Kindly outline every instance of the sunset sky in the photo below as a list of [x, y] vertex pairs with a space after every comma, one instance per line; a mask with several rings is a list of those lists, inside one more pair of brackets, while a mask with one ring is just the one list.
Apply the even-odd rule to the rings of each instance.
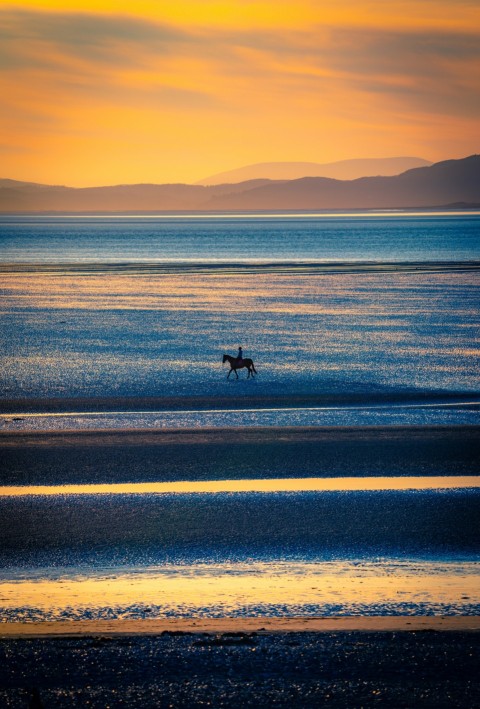
[[211, 174], [257, 162], [287, 160], [325, 162], [362, 157], [417, 156], [432, 160], [463, 157], [480, 151], [480, 2], [476, 0], [371, 0], [298, 0], [289, 3], [278, 0], [178, 0], [166, 3], [160, 0], [71, 0], [64, 2], [33, 0], [0, 4], [0, 177], [76, 186], [144, 182], [194, 182]]

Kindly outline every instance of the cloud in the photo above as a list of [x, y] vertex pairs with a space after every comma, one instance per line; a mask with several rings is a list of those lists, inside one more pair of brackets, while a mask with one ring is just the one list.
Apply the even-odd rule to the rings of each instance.
[[480, 33], [454, 32], [449, 33], [408, 31], [374, 30], [350, 30], [346, 28], [331, 30], [328, 54], [328, 60], [332, 65], [355, 74], [387, 74], [391, 76], [418, 73], [422, 75], [438, 75], [445, 72], [446, 66], [467, 61], [477, 61], [480, 57]]
[[[250, 71], [258, 77], [262, 74], [272, 82], [281, 82], [286, 86], [313, 93], [318, 90], [363, 93], [391, 99], [412, 109], [458, 115], [473, 116], [480, 108], [480, 31], [447, 32], [410, 30], [368, 29], [323, 26], [312, 28], [310, 32], [293, 32], [280, 35], [267, 33], [230, 35], [223, 41], [232, 56], [236, 53], [251, 67], [242, 66], [244, 72]], [[230, 66], [234, 72], [239, 72], [239, 64], [232, 59]]]
[[101, 80], [95, 83], [94, 79], [88, 82], [76, 80], [67, 75], [57, 82], [56, 90], [80, 102], [91, 100], [126, 108], [131, 107], [138, 108], [193, 110], [209, 109], [221, 106], [221, 100], [205, 91], [164, 85], [153, 82], [146, 86], [125, 85], [111, 81], [107, 82]]
[[239, 30], [201, 26], [185, 28], [150, 20], [111, 14], [48, 12], [7, 9], [0, 12], [0, 66], [11, 81], [24, 82], [26, 92], [32, 86], [50, 92], [128, 105], [139, 102], [142, 106], [203, 109], [231, 105], [232, 110], [252, 110], [266, 101], [295, 103], [296, 99], [321, 106], [320, 91], [325, 93], [324, 105], [331, 97], [347, 105], [351, 95], [362, 94], [395, 109], [470, 116], [479, 110], [480, 39], [478, 31], [450, 31], [357, 27], [345, 25], [312, 25], [308, 30], [283, 28]]
[[25, 147], [26, 146], [0, 143], [0, 154], [7, 155], [29, 154], [31, 151], [30, 149]]
[[189, 36], [184, 32], [176, 28], [132, 17], [84, 13], [38, 12], [22, 10], [5, 10], [0, 13], [1, 22], [0, 39], [10, 50], [3, 47], [3, 60], [18, 61], [23, 65], [32, 55], [41, 60], [41, 50], [54, 47], [61, 53], [90, 62], [124, 63], [134, 61], [135, 57], [128, 49], [133, 46], [142, 52], [168, 53], [177, 45], [189, 41]]
[[480, 36], [464, 32], [447, 33], [406, 31], [400, 32], [385, 31], [365, 32], [338, 30], [332, 33], [331, 47], [326, 57], [320, 57], [320, 61], [326, 61], [331, 68], [341, 73], [345, 82], [365, 92], [391, 97], [412, 109], [455, 115], [463, 114], [471, 116], [480, 109], [480, 71]]
[[[60, 12], [52, 13], [17, 10], [0, 11], [0, 68], [6, 81], [10, 80], [16, 87], [12, 94], [4, 91], [4, 103], [13, 109], [15, 102], [34, 113], [34, 103], [43, 102], [45, 106], [55, 113], [55, 106], [47, 100], [53, 96], [62, 96], [67, 100], [110, 102], [118, 105], [159, 108], [207, 108], [220, 103], [208, 90], [203, 90], [196, 80], [192, 79], [184, 85], [174, 84], [178, 77], [169, 77], [167, 71], [159, 72], [159, 64], [174, 63], [178, 58], [199, 55], [191, 45], [197, 41], [192, 35], [173, 27], [126, 16]], [[26, 94], [30, 94], [30, 110], [26, 106]], [[142, 73], [141, 81], [137, 73]]]

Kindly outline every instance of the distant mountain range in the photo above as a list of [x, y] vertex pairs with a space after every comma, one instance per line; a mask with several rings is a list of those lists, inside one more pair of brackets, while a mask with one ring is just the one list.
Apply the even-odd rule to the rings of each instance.
[[0, 212], [150, 212], [173, 211], [237, 211], [270, 210], [388, 209], [457, 206], [480, 206], [480, 156], [474, 155], [463, 159], [443, 161], [426, 167], [413, 168], [395, 176], [362, 177], [354, 180], [338, 180], [326, 177], [306, 177], [290, 180], [250, 180], [235, 184], [223, 184], [211, 186], [176, 184], [155, 185], [151, 184], [123, 185], [106, 187], [76, 188], [44, 185], [5, 179], [0, 180]]
[[431, 165], [432, 163], [421, 158], [413, 157], [394, 157], [392, 158], [382, 158], [352, 159], [323, 164], [311, 162], [279, 162], [259, 163], [216, 174], [199, 181], [195, 184], [204, 185], [215, 185], [229, 183], [237, 183], [254, 179], [285, 180], [292, 180], [307, 177], [326, 177], [341, 180], [352, 180], [367, 176], [385, 176], [396, 175], [410, 169]]

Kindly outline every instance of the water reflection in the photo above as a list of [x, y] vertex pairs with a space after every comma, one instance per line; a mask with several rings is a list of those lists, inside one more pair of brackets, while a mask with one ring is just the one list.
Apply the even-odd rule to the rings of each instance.
[[362, 406], [289, 407], [275, 408], [163, 411], [133, 411], [42, 413], [25, 413], [3, 414], [0, 419], [0, 430], [15, 432], [24, 431], [118, 430], [165, 429], [235, 428], [244, 427], [334, 426], [433, 425], [477, 425], [480, 419], [480, 404], [475, 394], [472, 401], [443, 402]]
[[29, 579], [19, 576], [5, 580], [0, 586], [4, 619], [25, 621], [94, 618], [188, 617], [193, 616], [213, 617], [232, 616], [291, 616], [379, 614], [388, 615], [461, 614], [478, 612], [480, 597], [476, 564], [414, 561], [392, 562], [361, 562], [285, 563], [272, 561], [267, 563], [201, 564], [186, 566], [165, 565], [157, 568], [99, 572], [95, 575], [76, 575]]
[[[100, 271], [92, 274], [66, 273], [2, 273], [5, 348], [2, 356], [5, 395], [12, 398], [36, 397], [163, 396], [206, 395], [213, 397], [243, 395], [297, 394], [302, 392], [335, 393], [375, 390], [379, 388], [463, 391], [478, 391], [478, 373], [473, 366], [479, 349], [475, 329], [478, 324], [478, 272], [364, 273], [323, 274], [281, 273], [232, 274], [206, 273], [113, 273]], [[254, 361], [259, 375], [252, 381], [226, 382], [221, 353], [231, 351], [241, 343]]]
[[163, 482], [66, 485], [6, 486], [0, 487], [0, 497], [18, 497], [34, 495], [47, 496], [81, 495], [170, 494], [201, 494], [254, 492], [265, 493], [292, 492], [355, 491], [395, 490], [427, 490], [480, 488], [480, 476], [431, 476], [427, 477], [413, 476], [401, 477], [360, 477], [259, 479]]

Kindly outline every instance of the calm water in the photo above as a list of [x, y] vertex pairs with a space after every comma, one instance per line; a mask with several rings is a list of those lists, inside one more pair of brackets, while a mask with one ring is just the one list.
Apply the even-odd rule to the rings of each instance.
[[[479, 311], [480, 215], [405, 215], [122, 218], [0, 217], [2, 380], [0, 430], [6, 432], [93, 429], [388, 425], [479, 424]], [[40, 486], [35, 495], [7, 496], [7, 487], [0, 487], [1, 594], [4, 620], [97, 617], [145, 617], [172, 615], [290, 615], [479, 613], [480, 605], [476, 575], [479, 543], [479, 476], [462, 486], [454, 460], [442, 469], [444, 487], [388, 489], [389, 460], [372, 458], [372, 469], [386, 481], [386, 489], [343, 489], [314, 489], [247, 491], [134, 493], [135, 477], [123, 492], [76, 494], [69, 489], [69, 453], [64, 451], [54, 465], [64, 473], [58, 487], [48, 496], [41, 475], [24, 483]], [[259, 374], [254, 380], [227, 378], [221, 362], [223, 352], [235, 353], [239, 343], [254, 360]], [[102, 480], [101, 463], [90, 456], [91, 476]], [[166, 465], [151, 483], [170, 481]], [[285, 471], [271, 470], [271, 478], [285, 478]], [[349, 462], [350, 474], [356, 475], [354, 459]]]
[[197, 262], [216, 263], [220, 262], [343, 261], [464, 261], [479, 259], [479, 213], [385, 214], [380, 212], [350, 215], [285, 216], [279, 215], [262, 216], [136, 217], [0, 217], [0, 240], [2, 261], [25, 262]]

